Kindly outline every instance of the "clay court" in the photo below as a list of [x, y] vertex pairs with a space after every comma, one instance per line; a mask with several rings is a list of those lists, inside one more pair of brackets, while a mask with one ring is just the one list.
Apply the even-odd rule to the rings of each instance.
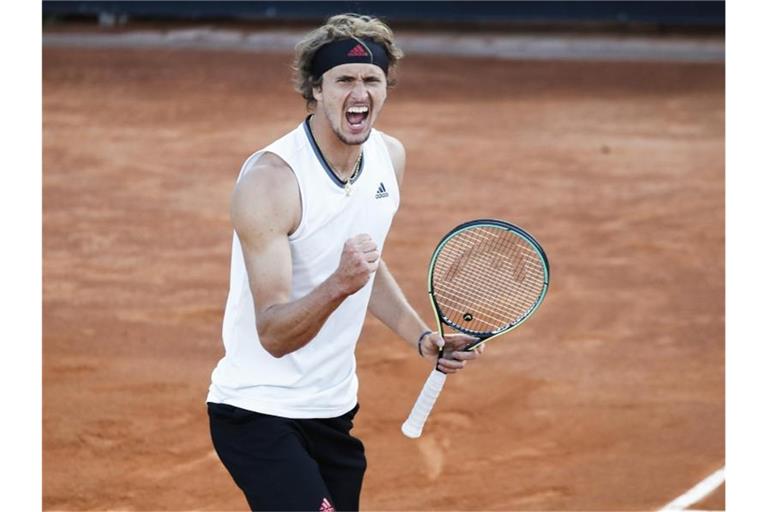
[[[420, 440], [408, 440], [399, 430], [430, 368], [374, 319], [367, 321], [358, 350], [361, 407], [354, 433], [365, 442], [369, 464], [361, 504], [364, 510], [653, 510], [674, 499], [724, 464], [724, 63], [543, 61], [408, 55], [377, 127], [401, 139], [409, 152], [401, 205], [382, 256], [425, 319], [433, 319], [426, 296], [426, 268], [433, 248], [443, 234], [463, 220], [485, 217], [504, 218], [534, 233], [546, 249], [552, 266], [551, 291], [540, 310], [524, 327], [489, 344], [484, 358], [450, 380]], [[297, 125], [305, 115], [303, 100], [290, 89], [290, 54], [174, 49], [114, 49], [43, 47], [44, 177], [43, 503], [45, 510], [245, 510], [246, 502], [212, 451], [204, 402], [212, 368], [223, 354], [219, 331], [227, 292], [231, 235], [227, 203], [241, 162], [250, 154]], [[693, 508], [724, 509], [725, 489], [721, 486]]]

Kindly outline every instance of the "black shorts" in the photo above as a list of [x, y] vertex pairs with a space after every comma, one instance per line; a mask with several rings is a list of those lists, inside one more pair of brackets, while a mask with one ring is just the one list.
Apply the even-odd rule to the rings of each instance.
[[326, 419], [290, 419], [253, 412], [225, 404], [207, 403], [212, 440], [218, 456], [244, 494], [252, 510], [330, 511], [357, 510], [366, 462], [363, 445], [360, 440], [350, 435], [354, 418], [359, 406], [339, 417]]

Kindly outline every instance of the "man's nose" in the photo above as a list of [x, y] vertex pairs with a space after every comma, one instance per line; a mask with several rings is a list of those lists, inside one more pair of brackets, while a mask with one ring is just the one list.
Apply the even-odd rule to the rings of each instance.
[[352, 91], [352, 95], [353, 99], [358, 99], [363, 100], [367, 99], [368, 91], [365, 82], [361, 80], [356, 81]]

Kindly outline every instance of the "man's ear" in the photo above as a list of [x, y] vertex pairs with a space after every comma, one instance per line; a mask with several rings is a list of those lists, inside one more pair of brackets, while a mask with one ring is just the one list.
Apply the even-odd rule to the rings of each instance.
[[322, 97], [322, 79], [318, 82], [318, 86], [313, 86], [312, 90], [315, 101], [319, 101]]

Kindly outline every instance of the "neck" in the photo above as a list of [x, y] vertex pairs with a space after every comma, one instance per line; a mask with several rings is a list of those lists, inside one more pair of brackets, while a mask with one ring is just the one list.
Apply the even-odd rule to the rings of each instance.
[[339, 138], [333, 131], [326, 119], [321, 115], [313, 114], [309, 121], [310, 128], [317, 144], [325, 159], [342, 181], [346, 181], [354, 174], [362, 149], [362, 145], [350, 145], [343, 142]]

